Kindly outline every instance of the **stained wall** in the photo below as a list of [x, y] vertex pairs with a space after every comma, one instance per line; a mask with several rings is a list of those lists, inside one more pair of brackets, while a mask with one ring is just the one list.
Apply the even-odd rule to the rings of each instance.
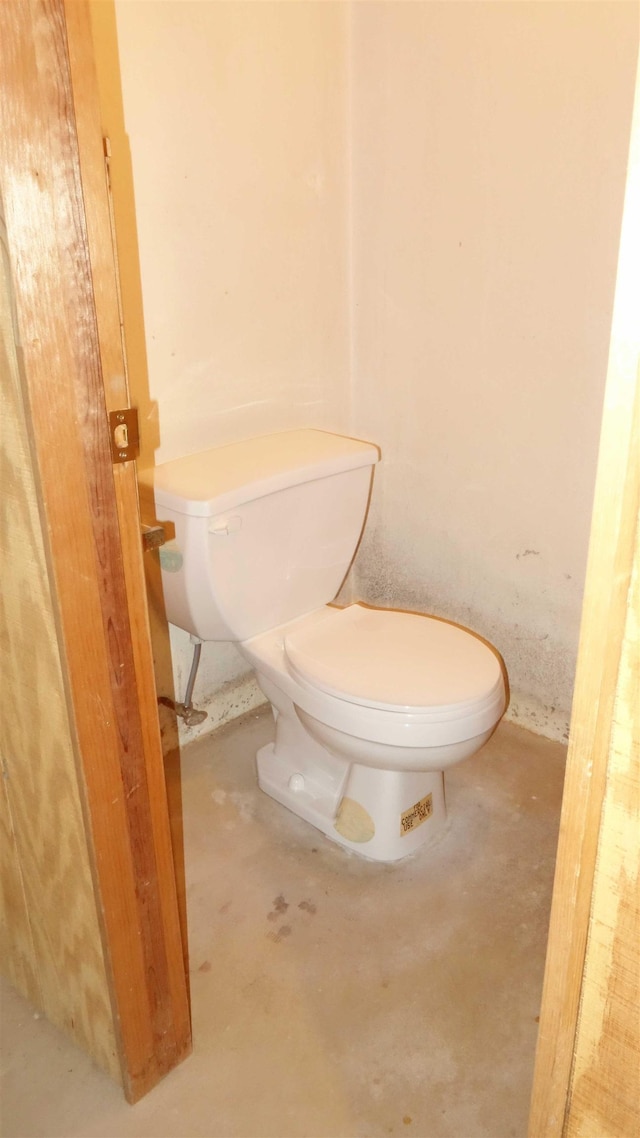
[[[139, 255], [138, 312], [129, 320], [128, 345], [145, 329], [132, 387], [143, 412], [143, 460], [149, 464], [248, 435], [303, 425], [348, 431], [381, 445], [367, 532], [349, 583], [352, 595], [377, 603], [430, 611], [467, 623], [494, 641], [505, 656], [512, 683], [512, 716], [558, 739], [566, 735], [572, 691], [611, 313], [638, 34], [637, 5], [609, 3], [265, 3], [128, 0], [114, 5], [115, 73], [121, 83], [120, 130], [129, 158], [135, 222], [133, 237], [121, 240], [121, 262]], [[235, 648], [206, 645], [195, 699], [212, 704], [212, 723], [249, 706], [256, 697]], [[184, 690], [192, 650], [182, 632], [172, 633], [177, 688]]]
[[432, 611], [470, 625], [495, 643], [506, 658], [512, 689], [511, 715], [530, 727], [560, 738], [568, 730], [609, 340], [638, 40], [636, 5], [600, 3], [402, 4], [353, 4], [351, 30], [353, 431], [381, 444], [382, 453], [365, 540], [356, 567], [358, 591], [379, 603]]

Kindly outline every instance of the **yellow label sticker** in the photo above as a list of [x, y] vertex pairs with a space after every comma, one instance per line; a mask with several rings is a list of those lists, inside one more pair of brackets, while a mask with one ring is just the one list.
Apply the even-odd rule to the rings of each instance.
[[404, 835], [413, 831], [417, 828], [431, 816], [433, 812], [432, 793], [429, 793], [410, 808], [404, 811], [401, 816], [400, 836]]

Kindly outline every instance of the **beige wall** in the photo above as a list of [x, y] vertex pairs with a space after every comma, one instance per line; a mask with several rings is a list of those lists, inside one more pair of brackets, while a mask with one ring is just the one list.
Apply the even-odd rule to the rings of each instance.
[[[255, 434], [307, 425], [342, 431], [348, 429], [349, 369], [347, 282], [346, 75], [347, 7], [340, 4], [118, 0], [116, 16], [125, 128], [130, 144], [146, 344], [136, 354], [144, 366], [130, 376], [135, 399], [146, 412], [143, 423], [143, 458], [155, 463]], [[246, 666], [232, 646], [205, 646], [194, 699], [211, 713], [201, 731], [263, 700], [254, 684], [245, 684]], [[191, 661], [191, 646], [182, 631], [172, 630], [176, 693], [182, 698]], [[105, 49], [97, 35], [98, 64]], [[108, 20], [108, 12], [97, 13], [96, 20]]]
[[[566, 730], [573, 678], [609, 330], [637, 38], [637, 5], [612, 3], [263, 3], [117, 0], [116, 12], [125, 124], [131, 147], [148, 365], [148, 390], [141, 392], [147, 457], [158, 461], [251, 434], [305, 424], [358, 433], [382, 446], [368, 531], [355, 568], [354, 590], [372, 601], [433, 610], [468, 623], [493, 639], [506, 657], [515, 693], [511, 711], [533, 728], [558, 736]], [[207, 645], [195, 702], [242, 677], [243, 667], [233, 648]], [[173, 648], [182, 691], [189, 661], [189, 644], [177, 633]]]
[[159, 445], [156, 462], [257, 433], [304, 425], [343, 429], [347, 426], [348, 378], [346, 275], [345, 84], [345, 7], [338, 4], [143, 2], [127, 0], [116, 5], [126, 129], [131, 144], [148, 359], [149, 391], [159, 410]]
[[352, 378], [355, 433], [377, 440], [382, 450], [367, 533], [357, 565], [358, 589], [380, 603], [430, 610], [467, 623], [493, 640], [506, 658], [512, 686], [512, 714], [534, 729], [561, 736], [566, 729], [572, 690], [611, 316], [637, 46], [637, 8], [633, 4], [566, 3], [369, 3], [353, 5], [351, 98], [354, 370]]

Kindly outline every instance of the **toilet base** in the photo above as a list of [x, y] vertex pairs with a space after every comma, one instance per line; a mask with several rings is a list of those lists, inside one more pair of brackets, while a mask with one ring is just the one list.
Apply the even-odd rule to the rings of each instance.
[[288, 754], [280, 754], [277, 744], [270, 743], [257, 752], [258, 783], [261, 789], [297, 815], [310, 823], [333, 841], [369, 859], [390, 862], [406, 857], [422, 846], [431, 843], [441, 831], [446, 819], [443, 772], [395, 771], [344, 763], [342, 771], [335, 769], [336, 757], [325, 752], [333, 767], [329, 784], [319, 784], [308, 769], [304, 774]]

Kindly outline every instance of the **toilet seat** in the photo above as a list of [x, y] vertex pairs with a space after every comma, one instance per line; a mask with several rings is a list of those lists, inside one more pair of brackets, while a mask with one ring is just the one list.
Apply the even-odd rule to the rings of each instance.
[[[270, 682], [287, 695], [297, 709], [332, 728], [372, 742], [408, 748], [440, 747], [471, 739], [494, 729], [506, 706], [505, 687], [499, 657], [478, 638], [436, 618], [366, 608], [354, 604], [345, 610], [327, 606], [240, 644], [240, 650], [256, 670], [261, 687], [271, 699], [263, 681]], [[448, 642], [457, 644], [461, 656], [466, 654], [466, 649], [478, 644], [487, 670], [478, 672], [484, 679], [463, 687], [440, 688], [451, 702], [434, 703], [436, 678], [431, 689], [424, 685], [421, 692], [430, 702], [409, 704], [389, 702], [399, 689], [392, 687], [394, 664], [386, 658], [381, 646], [389, 643], [401, 626], [390, 629], [389, 617], [395, 626], [398, 617], [408, 617], [431, 630], [433, 624], [461, 635]], [[387, 628], [388, 638], [369, 640], [367, 689], [363, 693], [352, 660], [349, 669], [344, 656], [350, 652], [348, 629], [362, 618], [366, 623], [355, 638], [363, 647], [360, 658], [365, 666], [365, 633], [379, 625]], [[378, 671], [378, 689], [369, 686], [370, 673]], [[372, 695], [382, 693], [388, 697], [376, 703]], [[376, 669], [370, 661], [374, 660], [385, 661]], [[414, 688], [409, 698], [416, 699]], [[474, 668], [465, 668], [474, 676]]]
[[464, 629], [439, 619], [419, 614], [369, 608], [355, 604], [341, 610], [327, 609], [325, 619], [294, 628], [284, 636], [284, 650], [289, 670], [304, 685], [359, 707], [432, 719], [472, 715], [494, 706], [496, 695], [503, 690], [502, 670], [497, 655], [480, 639]]

